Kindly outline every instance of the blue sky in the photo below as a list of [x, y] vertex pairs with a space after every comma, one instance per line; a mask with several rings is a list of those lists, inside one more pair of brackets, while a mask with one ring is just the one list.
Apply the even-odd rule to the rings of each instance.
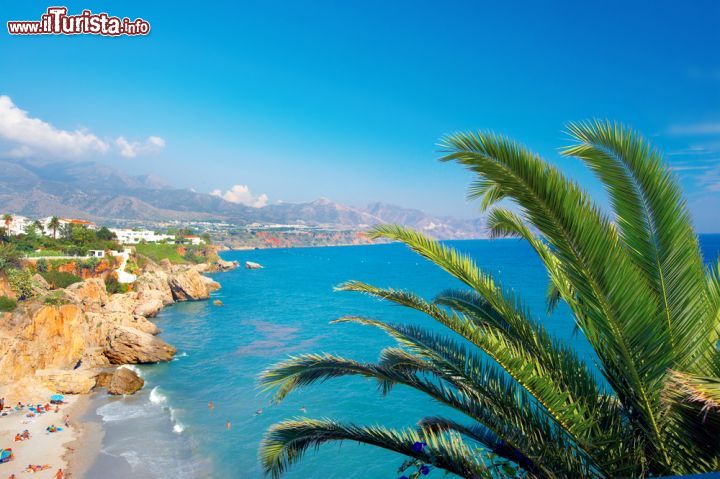
[[[8, 36], [3, 25], [8, 20], [37, 20], [51, 3], [0, 0], [2, 65], [0, 69], [0, 90], [12, 115], [41, 120], [49, 129], [77, 135], [85, 149], [65, 151], [63, 160], [92, 159], [116, 165], [132, 173], [155, 173], [176, 185], [207, 192], [237, 188], [230, 198], [257, 204], [279, 201], [307, 201], [321, 196], [359, 207], [373, 200], [465, 217], [476, 215], [476, 205], [465, 202], [465, 189], [471, 178], [457, 166], [437, 163], [436, 141], [445, 133], [469, 129], [491, 129], [515, 137], [560, 165], [598, 195], [600, 187], [577, 161], [559, 158], [556, 150], [567, 142], [562, 132], [566, 122], [596, 117], [617, 119], [634, 126], [661, 147], [681, 178], [700, 231], [719, 231], [720, 181], [720, 2], [450, 2], [352, 1], [121, 2], [73, 1], [64, 3], [72, 14], [84, 9], [149, 20], [153, 31], [148, 37], [42, 36]], [[42, 143], [0, 129], [0, 154], [54, 156]]]

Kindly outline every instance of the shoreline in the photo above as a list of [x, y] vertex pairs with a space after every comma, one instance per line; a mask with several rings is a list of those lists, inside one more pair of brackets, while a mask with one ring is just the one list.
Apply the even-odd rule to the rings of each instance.
[[[0, 386], [0, 397], [5, 398], [5, 415], [0, 416], [0, 449], [12, 448], [14, 459], [0, 465], [0, 478], [4, 479], [13, 474], [18, 478], [28, 476], [21, 473], [30, 465], [49, 466], [31, 475], [40, 479], [54, 479], [58, 469], [62, 469], [65, 478], [71, 477], [78, 478], [84, 477], [100, 457], [103, 440], [106, 434], [102, 424], [89, 419], [92, 406], [99, 396], [94, 387], [86, 391], [76, 391], [76, 384], [52, 386], [40, 380], [34, 374]], [[159, 298], [149, 312], [138, 313], [136, 309], [147, 302], [133, 297], [123, 293], [110, 295], [103, 299], [104, 288], [92, 289], [97, 280], [90, 279], [78, 284], [90, 285], [83, 295], [67, 306], [53, 307], [59, 312], [61, 308], [71, 309], [81, 321], [86, 319], [86, 315], [95, 315], [94, 320], [103, 319], [123, 331], [132, 331], [138, 344], [131, 343], [130, 347], [140, 348], [124, 352], [139, 363], [144, 361], [132, 357], [133, 354], [143, 354], [152, 362], [161, 361], [160, 357], [175, 349], [155, 337], [159, 332], [150, 319], [166, 307], [178, 302], [209, 299], [212, 291], [221, 286], [196, 267], [183, 268], [180, 273], [154, 265], [146, 274], [155, 279], [148, 289], [151, 299]], [[69, 388], [56, 414], [54, 406], [48, 412], [28, 417], [28, 407], [16, 411], [14, 407], [17, 403], [46, 404], [59, 388]], [[42, 304], [38, 312], [31, 309], [29, 327], [38, 327], [45, 331], [56, 331], [61, 333], [73, 324], [60, 314], [50, 318], [62, 326], [54, 329], [54, 323], [36, 322], [43, 311], [55, 311]], [[230, 263], [225, 264], [220, 256], [220, 269], [205, 273], [221, 273], [238, 266]], [[15, 442], [15, 436], [27, 429], [31, 435], [29, 440]], [[63, 429], [50, 434], [47, 429], [51, 424]], [[69, 428], [64, 425], [65, 414], [69, 415]], [[158, 343], [163, 355], [154, 355]], [[22, 340], [22, 331], [10, 331], [18, 336]], [[83, 369], [78, 377], [84, 378], [88, 373]], [[110, 363], [117, 369], [126, 364]], [[130, 326], [120, 325], [124, 319]], [[119, 309], [105, 308], [110, 304]], [[162, 294], [171, 298], [168, 303]], [[145, 337], [147, 344], [141, 341]]]
[[100, 454], [104, 432], [100, 424], [86, 420], [85, 417], [90, 411], [90, 407], [96, 393], [91, 394], [80, 396], [74, 411], [75, 422], [70, 424], [76, 429], [77, 434], [74, 440], [67, 442], [63, 444], [64, 452], [62, 459], [66, 464], [66, 478], [82, 478], [95, 461]]
[[[68, 473], [72, 466], [72, 454], [78, 448], [85, 445], [91, 437], [86, 434], [82, 422], [77, 419], [86, 413], [90, 397], [83, 395], [66, 395], [57, 413], [53, 410], [27, 418], [28, 408], [17, 411], [13, 407], [4, 409], [6, 416], [0, 417], [0, 447], [13, 449], [14, 460], [0, 465], [0, 473], [4, 478], [14, 474], [18, 477], [23, 477], [22, 472], [30, 465], [49, 465], [48, 469], [34, 473], [33, 476], [41, 479], [53, 479], [58, 469], [62, 469], [66, 477], [73, 477]], [[52, 392], [48, 390], [38, 390], [24, 398], [14, 395], [5, 395], [6, 405], [29, 400], [34, 404], [47, 402]], [[28, 429], [31, 439], [15, 443], [15, 435]], [[53, 433], [47, 432], [46, 428], [53, 425], [63, 429]], [[68, 414], [70, 427], [64, 426], [64, 417]]]

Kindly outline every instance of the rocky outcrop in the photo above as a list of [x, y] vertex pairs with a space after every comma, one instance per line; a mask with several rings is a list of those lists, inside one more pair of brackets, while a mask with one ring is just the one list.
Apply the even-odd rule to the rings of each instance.
[[125, 367], [120, 367], [113, 373], [107, 386], [107, 390], [109, 394], [118, 395], [133, 394], [139, 390], [144, 386], [144, 380], [134, 371]]
[[[106, 371], [112, 365], [152, 363], [171, 360], [176, 349], [158, 337], [159, 328], [146, 318], [155, 316], [164, 306], [174, 302], [207, 299], [221, 285], [199, 272], [200, 266], [160, 264], [150, 263], [147, 269], [138, 279], [130, 292], [110, 295], [106, 290], [104, 281], [98, 278], [91, 278], [62, 290], [48, 291], [48, 286], [39, 275], [35, 280], [37, 291], [36, 299], [21, 302], [15, 312], [3, 314], [0, 324], [0, 385], [30, 379], [54, 391], [67, 394], [86, 393], [95, 387], [109, 387], [113, 380]], [[143, 386], [126, 371], [121, 372], [114, 389], [119, 394], [131, 393]]]
[[188, 301], [205, 299], [209, 298], [211, 292], [219, 288], [219, 284], [211, 279], [202, 275], [195, 269], [190, 268], [182, 270], [176, 271], [169, 277], [168, 283], [172, 292], [173, 298], [177, 301]]
[[42, 385], [53, 391], [63, 394], [87, 394], [95, 387], [97, 374], [94, 370], [40, 370], [36, 372], [36, 377]]
[[66, 289], [66, 293], [75, 297], [77, 303], [81, 305], [84, 311], [100, 311], [107, 303], [109, 299], [104, 283], [101, 279], [93, 278], [70, 285]]
[[176, 349], [162, 340], [154, 336], [131, 327], [122, 326], [115, 329], [109, 337], [104, 354], [110, 360], [111, 364], [128, 364], [151, 363], [169, 361], [174, 356]]

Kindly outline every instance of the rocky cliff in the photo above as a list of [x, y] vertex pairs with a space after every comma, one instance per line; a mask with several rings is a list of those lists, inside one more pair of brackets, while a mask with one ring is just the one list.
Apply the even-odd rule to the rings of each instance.
[[32, 300], [22, 302], [13, 313], [4, 313], [0, 319], [0, 386], [27, 380], [61, 393], [86, 393], [96, 386], [100, 374], [111, 365], [150, 363], [170, 360], [176, 352], [175, 348], [158, 338], [159, 328], [146, 318], [155, 316], [162, 307], [176, 301], [200, 300], [209, 298], [211, 292], [220, 287], [218, 283], [200, 274], [204, 267], [179, 266], [150, 264], [134, 286], [134, 290], [128, 293], [109, 295], [101, 279], [89, 279], [72, 285], [60, 293], [53, 292], [54, 301], [49, 301], [41, 294]]

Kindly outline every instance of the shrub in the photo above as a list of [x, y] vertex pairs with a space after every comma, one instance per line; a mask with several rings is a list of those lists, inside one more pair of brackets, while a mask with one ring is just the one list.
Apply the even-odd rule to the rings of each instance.
[[30, 271], [25, 269], [12, 268], [7, 270], [8, 281], [12, 289], [16, 294], [19, 299], [25, 299], [31, 297], [33, 293], [31, 275]]
[[114, 275], [109, 275], [104, 280], [107, 293], [109, 294], [126, 293], [128, 290], [128, 285], [126, 284], [120, 283]]
[[4, 243], [0, 245], [0, 271], [8, 270], [19, 265], [21, 254], [14, 245]]
[[47, 260], [43, 258], [44, 259], [39, 259], [36, 264], [36, 268], [39, 273], [43, 273], [48, 271], [48, 264]]
[[6, 296], [0, 296], [0, 312], [10, 312], [14, 310], [16, 308], [17, 304], [16, 300], [13, 299]]
[[64, 272], [58, 271], [48, 271], [40, 274], [53, 288], [65, 288], [75, 283], [82, 281], [80, 277], [71, 273]]
[[45, 296], [43, 300], [44, 304], [54, 306], [58, 306], [66, 304], [70, 301], [63, 295], [61, 291], [55, 291]]

